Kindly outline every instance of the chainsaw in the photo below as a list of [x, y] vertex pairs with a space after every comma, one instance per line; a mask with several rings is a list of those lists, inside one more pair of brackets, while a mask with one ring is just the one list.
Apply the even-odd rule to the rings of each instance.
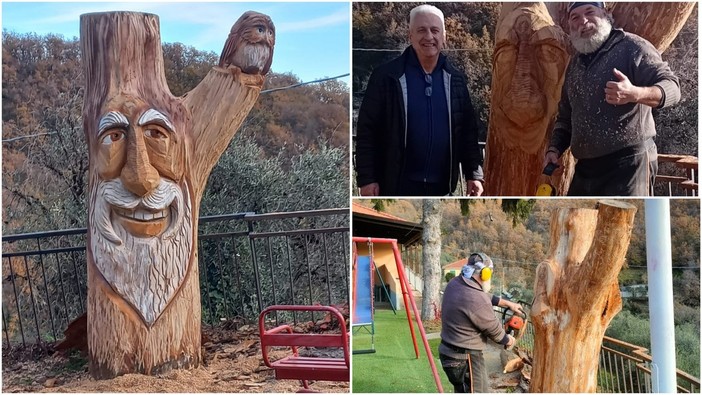
[[[556, 190], [550, 182], [546, 182], [539, 185], [537, 189], [536, 196], [556, 196]], [[553, 173], [553, 172], [560, 166], [554, 163], [548, 163], [545, 167], [542, 174], [546, 176], [550, 179]]]
[[[505, 332], [515, 338], [515, 345], [526, 331], [528, 320], [528, 314], [525, 310], [525, 312], [523, 316], [518, 315], [517, 313], [509, 309], [505, 308], [503, 312], [502, 319], [503, 325]], [[523, 302], [519, 302], [522, 306], [523, 310], [527, 309], [527, 306]]]

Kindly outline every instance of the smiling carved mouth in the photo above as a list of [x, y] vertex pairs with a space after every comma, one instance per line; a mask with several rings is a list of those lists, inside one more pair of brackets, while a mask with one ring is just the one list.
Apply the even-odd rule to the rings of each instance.
[[155, 220], [159, 220], [167, 217], [169, 213], [169, 208], [155, 212], [148, 210], [140, 208], [131, 209], [125, 209], [113, 207], [114, 212], [119, 215], [126, 218], [137, 221], [146, 222]]
[[125, 229], [134, 236], [147, 238], [154, 237], [161, 235], [165, 232], [168, 226], [170, 215], [170, 206], [163, 210], [155, 211], [149, 210], [141, 207], [137, 207], [133, 209], [126, 209], [112, 206], [116, 221], [120, 222]]

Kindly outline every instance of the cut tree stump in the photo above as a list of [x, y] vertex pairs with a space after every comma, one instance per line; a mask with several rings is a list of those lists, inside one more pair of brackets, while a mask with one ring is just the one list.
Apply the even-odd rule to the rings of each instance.
[[551, 215], [550, 246], [549, 258], [537, 267], [534, 290], [535, 298], [531, 311], [531, 318], [534, 328], [533, 370], [530, 391], [538, 393], [545, 392], [596, 392], [599, 355], [605, 330], [614, 316], [621, 310], [622, 303], [618, 283], [618, 276], [622, 267], [629, 244], [636, 208], [622, 201], [607, 200], [598, 202], [598, 209], [558, 209]]
[[173, 97], [166, 83], [157, 15], [131, 12], [107, 12], [81, 15], [81, 46], [86, 82], [83, 114], [84, 130], [89, 149], [89, 200], [87, 336], [91, 375], [95, 378], [109, 378], [128, 373], [157, 374], [173, 368], [197, 367], [201, 362], [201, 310], [197, 253], [197, 235], [200, 201], [210, 172], [258, 98], [264, 77], [214, 67], [199, 85], [183, 97]]

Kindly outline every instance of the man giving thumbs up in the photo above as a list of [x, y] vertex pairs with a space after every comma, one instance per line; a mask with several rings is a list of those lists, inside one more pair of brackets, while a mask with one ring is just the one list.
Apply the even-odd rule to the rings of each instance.
[[612, 28], [612, 17], [605, 9], [604, 2], [574, 2], [569, 4], [569, 36], [577, 54], [572, 58], [567, 70], [557, 117], [549, 149], [545, 156], [544, 164], [557, 163], [562, 153], [569, 147], [577, 162], [575, 173], [568, 192], [568, 196], [651, 196], [657, 169], [657, 151], [653, 138], [656, 134], [651, 108], [663, 108], [676, 104], [680, 99], [679, 81], [653, 45], [639, 36]]

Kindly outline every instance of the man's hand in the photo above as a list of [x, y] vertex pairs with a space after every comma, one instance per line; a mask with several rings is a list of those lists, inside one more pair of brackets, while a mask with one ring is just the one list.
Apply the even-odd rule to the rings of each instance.
[[616, 68], [613, 71], [616, 81], [607, 82], [605, 90], [605, 99], [607, 103], [614, 105], [621, 105], [631, 103], [637, 103], [646, 105], [652, 107], [658, 107], [663, 97], [662, 89], [656, 86], [646, 87], [639, 87], [635, 86], [630, 82], [629, 78]]
[[558, 164], [559, 157], [559, 153], [558, 152], [557, 153], [555, 148], [549, 148], [545, 155], [543, 164], [543, 168], [545, 168], [548, 164], [552, 163], [554, 164]]
[[516, 342], [516, 341], [514, 337], [510, 335], [506, 335], [508, 336], [508, 342], [505, 346], [505, 349], [509, 350], [509, 349], [513, 348]]
[[379, 184], [377, 183], [372, 183], [361, 187], [360, 190], [361, 196], [379, 196]]
[[510, 301], [505, 301], [505, 304], [506, 302], [508, 308], [514, 312], [519, 315], [524, 316], [525, 314], [522, 307], [519, 303], [517, 303]]
[[616, 68], [612, 70], [617, 81], [611, 81], [607, 82], [605, 90], [605, 99], [607, 103], [614, 105], [620, 105], [639, 102], [639, 92], [638, 87], [634, 86], [630, 81], [629, 78]]
[[475, 180], [467, 180], [467, 185], [466, 183], [468, 196], [481, 196], [484, 190], [483, 187], [482, 182]]

